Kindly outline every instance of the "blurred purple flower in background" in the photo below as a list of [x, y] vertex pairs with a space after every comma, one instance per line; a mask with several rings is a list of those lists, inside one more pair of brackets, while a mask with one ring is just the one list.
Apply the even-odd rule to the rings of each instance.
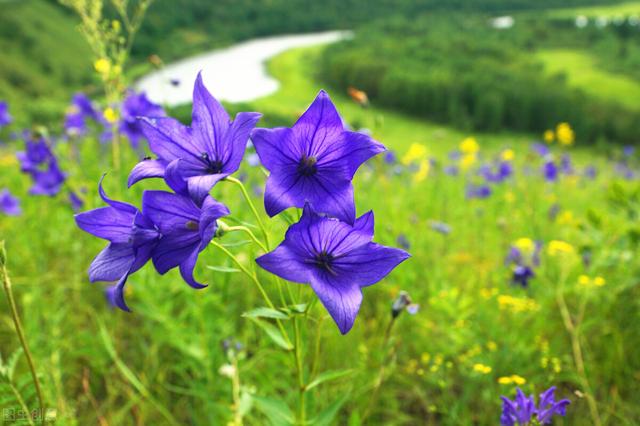
[[563, 174], [567, 175], [571, 175], [575, 172], [574, 171], [569, 153], [566, 153], [562, 155], [560, 163], [560, 170]]
[[556, 165], [553, 161], [554, 160], [547, 160], [543, 166], [543, 174], [546, 181], [550, 182], [554, 182], [557, 180], [558, 176], [558, 169]]
[[405, 234], [401, 234], [397, 236], [396, 243], [405, 250], [408, 250], [410, 247], [410, 243]]
[[484, 199], [490, 196], [492, 192], [490, 187], [486, 185], [478, 185], [470, 183], [466, 188], [466, 199], [473, 199], [475, 198], [480, 199]]
[[353, 225], [317, 214], [306, 204], [299, 222], [290, 226], [282, 243], [274, 250], [255, 260], [262, 268], [286, 280], [310, 285], [336, 323], [342, 334], [346, 334], [352, 327], [362, 303], [362, 287], [373, 285], [385, 277], [399, 264], [408, 258], [409, 254], [402, 250], [383, 246], [372, 242], [374, 230], [373, 212], [366, 213], [355, 221]]
[[537, 154], [541, 157], [546, 157], [550, 152], [549, 148], [544, 144], [542, 143], [536, 142], [531, 145], [531, 149]]
[[86, 133], [87, 129], [87, 118], [99, 122], [102, 120], [99, 112], [93, 105], [91, 100], [83, 93], [80, 92], [73, 95], [71, 104], [68, 111], [65, 116], [64, 127], [66, 133], [70, 135], [82, 135]]
[[392, 318], [396, 318], [405, 310], [411, 315], [415, 315], [419, 310], [419, 304], [413, 303], [409, 295], [406, 291], [400, 291], [396, 299], [393, 301], [391, 310]]
[[447, 235], [451, 233], [451, 226], [443, 222], [437, 221], [430, 221], [429, 224], [431, 229], [435, 231], [444, 235]]
[[342, 120], [326, 92], [320, 91], [313, 103], [291, 128], [257, 129], [252, 132], [251, 138], [263, 165], [270, 173], [266, 186], [264, 203], [267, 213], [272, 217], [289, 207], [302, 207], [308, 202], [313, 209], [330, 215], [352, 224], [355, 219], [355, 210], [352, 179], [359, 166], [373, 156], [386, 150], [384, 146], [365, 134], [345, 130]]
[[119, 132], [125, 135], [129, 140], [134, 148], [138, 148], [140, 140], [144, 135], [141, 123], [139, 117], [164, 117], [166, 114], [161, 106], [150, 101], [144, 92], [136, 93], [133, 91], [129, 91], [122, 105], [121, 116], [119, 124]]
[[43, 195], [52, 196], [56, 194], [60, 191], [62, 185], [66, 179], [66, 175], [60, 170], [57, 160], [48, 144], [44, 138], [36, 140], [27, 140], [25, 146], [25, 151], [15, 153], [21, 164], [21, 170], [31, 176], [33, 184], [29, 192], [33, 195]]
[[192, 127], [187, 127], [171, 117], [147, 118], [141, 119], [142, 129], [149, 142], [151, 151], [158, 156], [157, 160], [147, 159], [137, 164], [129, 175], [129, 187], [141, 179], [156, 177], [164, 177], [170, 187], [176, 192], [190, 195], [199, 205], [216, 183], [238, 170], [244, 155], [250, 132], [261, 117], [260, 113], [246, 112], [238, 113], [233, 123], [221, 104], [212, 97], [203, 84], [201, 74], [197, 75], [194, 90]]
[[556, 386], [549, 388], [549, 389], [540, 395], [538, 408], [536, 407], [533, 395], [527, 397], [520, 388], [517, 388], [515, 399], [513, 401], [504, 396], [500, 396], [503, 402], [502, 412], [500, 422], [501, 426], [525, 426], [531, 424], [535, 417], [536, 424], [544, 425], [551, 424], [552, 416], [557, 415], [566, 416], [566, 407], [571, 403], [567, 398], [559, 401], [555, 401], [555, 395]]
[[386, 151], [383, 158], [384, 158], [385, 163], [392, 165], [397, 163], [397, 157], [394, 151], [389, 150], [387, 151]]
[[11, 194], [9, 190], [6, 188], [0, 191], [0, 212], [6, 215], [11, 216], [19, 216], [22, 212], [19, 199]]
[[10, 125], [8, 124], [12, 123], [13, 119], [9, 112], [9, 107], [7, 102], [5, 101], [0, 101], [0, 129], [5, 126]]
[[632, 157], [635, 153], [635, 147], [633, 146], [628, 145], [623, 148], [623, 155], [626, 157]]
[[592, 180], [596, 178], [597, 174], [597, 170], [594, 165], [589, 165], [587, 166], [586, 166], [583, 172], [584, 176]]
[[81, 210], [84, 204], [83, 200], [73, 191], [69, 191], [69, 201], [71, 206], [75, 213]]
[[519, 285], [525, 289], [528, 285], [530, 280], [535, 277], [534, 268], [540, 265], [540, 253], [542, 246], [541, 242], [531, 240], [527, 238], [523, 238], [516, 241], [510, 248], [505, 263], [508, 265], [513, 265], [511, 284]]

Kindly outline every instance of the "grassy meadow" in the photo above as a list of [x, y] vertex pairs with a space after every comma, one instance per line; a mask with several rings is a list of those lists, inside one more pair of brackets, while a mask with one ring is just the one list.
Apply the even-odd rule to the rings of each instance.
[[[225, 105], [230, 112], [259, 111], [265, 114], [257, 127], [291, 126], [322, 88], [328, 91], [347, 125], [369, 132], [395, 155], [393, 160], [383, 153], [360, 168], [354, 179], [357, 214], [375, 210], [375, 241], [388, 246], [404, 246], [412, 257], [379, 283], [364, 290], [364, 300], [353, 330], [343, 337], [309, 286], [292, 284], [285, 301], [289, 310], [282, 323], [290, 336], [300, 326], [302, 378], [292, 366], [292, 351], [283, 350], [273, 316], [257, 322], [243, 314], [265, 305], [256, 287], [219, 248], [211, 246], [200, 255], [195, 275], [210, 286], [197, 292], [186, 285], [176, 269], [161, 276], [148, 264], [128, 279], [126, 296], [133, 313], [122, 312], [106, 303], [103, 283], [88, 283], [87, 267], [106, 243], [79, 230], [73, 219], [74, 211], [64, 193], [53, 197], [29, 196], [30, 178], [21, 172], [15, 152], [25, 149], [21, 140], [8, 140], [16, 124], [0, 130], [0, 183], [21, 200], [22, 215], [15, 217], [0, 214], [0, 239], [6, 243], [6, 266], [47, 405], [55, 411], [55, 425], [301, 425], [297, 418], [299, 379], [305, 384], [307, 425], [498, 425], [503, 395], [513, 399], [517, 387], [535, 396], [555, 385], [557, 397], [570, 399], [566, 417], [554, 417], [555, 425], [639, 425], [638, 392], [640, 380], [640, 296], [638, 250], [640, 242], [640, 155], [613, 142], [576, 139], [574, 144], [544, 143], [542, 132], [479, 131], [430, 120], [377, 104], [374, 96], [367, 108], [356, 103], [342, 88], [328, 82], [319, 70], [326, 46], [290, 50], [268, 62], [268, 71], [282, 84], [275, 94], [249, 102]], [[64, 188], [78, 192], [84, 200], [82, 211], [104, 206], [96, 188], [102, 173], [108, 196], [139, 206], [143, 189], [167, 189], [161, 180], [146, 180], [126, 190], [127, 174], [144, 154], [123, 145], [120, 168], [114, 167], [110, 144], [100, 143], [94, 130], [87, 136], [57, 141], [55, 151], [68, 178]], [[536, 51], [547, 73], [566, 72], [568, 83], [599, 99], [619, 102], [629, 109], [640, 110], [640, 80], [599, 68], [590, 55], [578, 49]], [[0, 296], [0, 411], [38, 407], [26, 360], [15, 333], [7, 299]], [[288, 222], [266, 216], [263, 205], [264, 170], [245, 162], [234, 176], [243, 179], [274, 243], [282, 241]], [[278, 284], [252, 260], [264, 252], [244, 236], [229, 233], [218, 241], [261, 279], [272, 300], [281, 300]], [[513, 267], [505, 261], [513, 244], [541, 243], [539, 264], [527, 288], [512, 284]], [[230, 207], [233, 223], [256, 224], [237, 187], [222, 180], [210, 194]], [[514, 172], [501, 182], [489, 184], [491, 195], [483, 199], [466, 196], [469, 185], [484, 185], [482, 166], [508, 162]], [[392, 322], [391, 306], [402, 290], [420, 307], [415, 315], [404, 311]], [[189, 125], [190, 105], [166, 110]], [[554, 182], [544, 178], [544, 166], [551, 161], [561, 169]], [[611, 7], [611, 11], [636, 11], [636, 2]], [[533, 142], [547, 146], [549, 155], [537, 154]], [[5, 420], [6, 424], [29, 424], [30, 419]], [[466, 155], [472, 137], [479, 146]], [[29, 109], [18, 104], [13, 117]], [[575, 8], [574, 13], [588, 13], [589, 9]]]

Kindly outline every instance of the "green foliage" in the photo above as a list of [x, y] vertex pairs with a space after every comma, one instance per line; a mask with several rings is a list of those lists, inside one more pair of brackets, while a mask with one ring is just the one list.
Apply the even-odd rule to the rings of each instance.
[[[572, 63], [555, 66], [546, 72], [536, 53], [541, 48], [588, 49], [595, 54], [603, 53], [601, 60], [616, 63], [620, 71], [630, 75], [640, 57], [640, 29], [634, 26], [631, 38], [622, 37], [617, 29], [576, 29], [572, 20], [546, 20], [524, 14], [516, 16], [516, 26], [507, 30], [495, 30], [488, 23], [488, 17], [457, 14], [431, 14], [420, 18], [384, 20], [362, 29], [354, 39], [328, 48], [321, 72], [334, 87], [345, 90], [350, 86], [365, 90], [374, 102], [443, 123], [451, 123], [462, 129], [489, 131], [508, 129], [539, 133], [561, 121], [570, 121], [583, 140], [594, 141], [601, 138], [634, 144], [640, 131], [640, 106], [632, 91], [640, 93], [640, 80], [635, 77], [613, 79], [613, 75], [602, 72], [589, 79], [584, 68], [569, 69], [570, 85], [562, 72]], [[628, 61], [617, 61], [609, 56], [624, 44]]]

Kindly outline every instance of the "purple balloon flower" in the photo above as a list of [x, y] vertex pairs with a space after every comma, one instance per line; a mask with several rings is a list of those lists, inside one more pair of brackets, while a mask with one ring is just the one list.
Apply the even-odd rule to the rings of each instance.
[[6, 215], [11, 216], [19, 216], [22, 212], [19, 199], [13, 196], [8, 189], [4, 188], [0, 193], [0, 212]]
[[36, 141], [27, 141], [25, 151], [16, 153], [17, 158], [21, 163], [21, 170], [31, 175], [33, 183], [29, 193], [33, 195], [43, 195], [52, 196], [56, 194], [60, 191], [62, 185], [66, 179], [66, 175], [60, 170], [57, 160], [44, 138]]
[[373, 285], [385, 277], [400, 263], [408, 258], [409, 254], [402, 250], [373, 243], [374, 219], [372, 211], [357, 219], [353, 225], [315, 213], [307, 203], [299, 222], [289, 227], [284, 240], [275, 250], [260, 257], [255, 261], [264, 269], [289, 281], [310, 284], [312, 288], [336, 323], [342, 334], [346, 334], [352, 328], [362, 301], [362, 287]]
[[102, 281], [117, 282], [112, 291], [112, 299], [114, 304], [122, 310], [129, 311], [124, 299], [124, 286], [129, 275], [135, 272], [147, 263], [160, 238], [160, 233], [149, 217], [141, 212], [133, 205], [109, 199], [104, 192], [101, 179], [99, 186], [99, 192], [102, 199], [109, 206], [78, 214], [74, 217], [78, 227], [94, 236], [108, 240], [110, 244], [98, 254], [91, 264], [89, 271], [89, 278], [91, 282]]
[[482, 185], [468, 184], [466, 190], [466, 198], [469, 199], [477, 198], [480, 199], [488, 198], [491, 194], [491, 188], [486, 185]]
[[501, 426], [520, 426], [529, 425], [535, 416], [538, 425], [551, 424], [552, 416], [556, 415], [566, 416], [566, 406], [571, 403], [567, 398], [556, 402], [554, 394], [557, 387], [553, 386], [540, 395], [538, 408], [536, 407], [533, 395], [527, 397], [520, 388], [517, 388], [516, 397], [513, 401], [501, 395], [503, 403], [502, 412], [500, 422]]
[[274, 216], [289, 207], [302, 207], [308, 202], [314, 210], [336, 217], [353, 225], [355, 218], [355, 209], [352, 179], [359, 166], [373, 156], [386, 150], [384, 146], [363, 133], [345, 130], [342, 120], [326, 92], [320, 91], [313, 103], [291, 128], [257, 129], [252, 132], [251, 138], [262, 163], [271, 173], [267, 181], [265, 193], [265, 209], [270, 216]]
[[9, 112], [8, 107], [8, 103], [5, 101], [0, 101], [0, 128], [9, 124], [13, 121], [13, 119]]
[[531, 145], [532, 150], [536, 153], [541, 157], [545, 157], [550, 154], [550, 151], [546, 144], [536, 142]]
[[546, 162], [545, 163], [543, 167], [543, 173], [546, 181], [551, 182], [555, 182], [558, 178], [558, 168], [555, 163], [551, 160], [550, 160]]
[[229, 211], [227, 207], [210, 196], [206, 196], [201, 204], [196, 204], [189, 196], [162, 191], [144, 191], [142, 203], [144, 214], [150, 218], [160, 231], [162, 237], [153, 251], [152, 259], [156, 269], [161, 275], [178, 266], [183, 279], [194, 288], [202, 288], [207, 286], [196, 281], [193, 276], [193, 272], [199, 253], [205, 249], [214, 236], [217, 230], [217, 219], [228, 215]]
[[161, 117], [165, 116], [165, 112], [161, 106], [150, 101], [144, 92], [136, 93], [130, 90], [122, 105], [121, 118], [119, 124], [119, 132], [123, 134], [127, 137], [134, 148], [138, 148], [140, 139], [145, 135], [139, 117]]
[[240, 167], [250, 133], [262, 114], [250, 112], [240, 112], [232, 123], [221, 104], [216, 101], [206, 89], [199, 74], [195, 83], [193, 98], [192, 127], [186, 127], [173, 118], [144, 118], [140, 121], [142, 130], [149, 141], [150, 149], [158, 156], [157, 160], [144, 160], [136, 165], [129, 176], [129, 187], [141, 179], [155, 177], [165, 177], [168, 183], [176, 192], [188, 193], [199, 205], [217, 182], [232, 174]]

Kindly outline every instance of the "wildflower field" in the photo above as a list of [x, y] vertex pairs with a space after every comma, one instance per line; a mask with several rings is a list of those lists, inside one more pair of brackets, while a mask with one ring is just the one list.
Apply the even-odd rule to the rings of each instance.
[[[128, 42], [148, 14], [158, 16], [152, 1], [113, 1], [112, 15], [90, 15], [92, 2], [68, 1], [57, 12], [63, 20], [75, 12], [87, 12], [74, 22], [89, 40], [85, 60], [93, 92], [62, 88], [36, 108], [19, 99], [20, 86], [5, 80], [7, 103], [0, 97], [0, 330], [0, 408], [3, 424], [130, 425], [613, 425], [640, 425], [640, 299], [638, 249], [640, 242], [640, 151], [631, 143], [640, 99], [627, 98], [614, 106], [629, 123], [609, 125], [612, 96], [606, 85], [631, 93], [640, 87], [637, 77], [587, 60], [597, 78], [587, 91], [588, 106], [571, 109], [570, 101], [582, 99], [574, 85], [591, 84], [576, 73], [567, 97], [552, 98], [564, 106], [535, 132], [535, 122], [511, 126], [507, 112], [489, 129], [474, 124], [485, 113], [470, 109], [467, 122], [446, 119], [424, 105], [428, 97], [413, 94], [406, 105], [398, 104], [388, 87], [412, 93], [433, 83], [394, 70], [392, 42], [400, 23], [393, 23], [379, 53], [387, 69], [377, 72], [373, 61], [348, 62], [371, 53], [361, 34], [337, 45], [296, 48], [271, 58], [266, 69], [281, 85], [273, 94], [241, 103], [218, 102], [206, 84], [206, 68], [192, 80], [167, 83], [193, 87], [193, 104], [172, 107], [155, 103], [132, 86], [134, 78], [160, 63], [136, 61]], [[571, 61], [558, 65], [563, 47], [543, 45], [537, 53], [553, 68], [571, 67]], [[604, 6], [586, 0], [577, 11], [601, 11]], [[576, 112], [604, 111], [601, 115], [570, 120]], [[629, 52], [639, 49], [640, 32], [630, 36]], [[611, 7], [633, 15], [635, 2]], [[383, 31], [384, 17], [366, 31]], [[576, 17], [563, 8], [549, 15]], [[530, 103], [552, 101], [532, 93]], [[420, 70], [426, 63], [411, 62], [409, 69]], [[58, 110], [57, 95], [69, 106]], [[141, 41], [151, 40], [142, 25]]]

